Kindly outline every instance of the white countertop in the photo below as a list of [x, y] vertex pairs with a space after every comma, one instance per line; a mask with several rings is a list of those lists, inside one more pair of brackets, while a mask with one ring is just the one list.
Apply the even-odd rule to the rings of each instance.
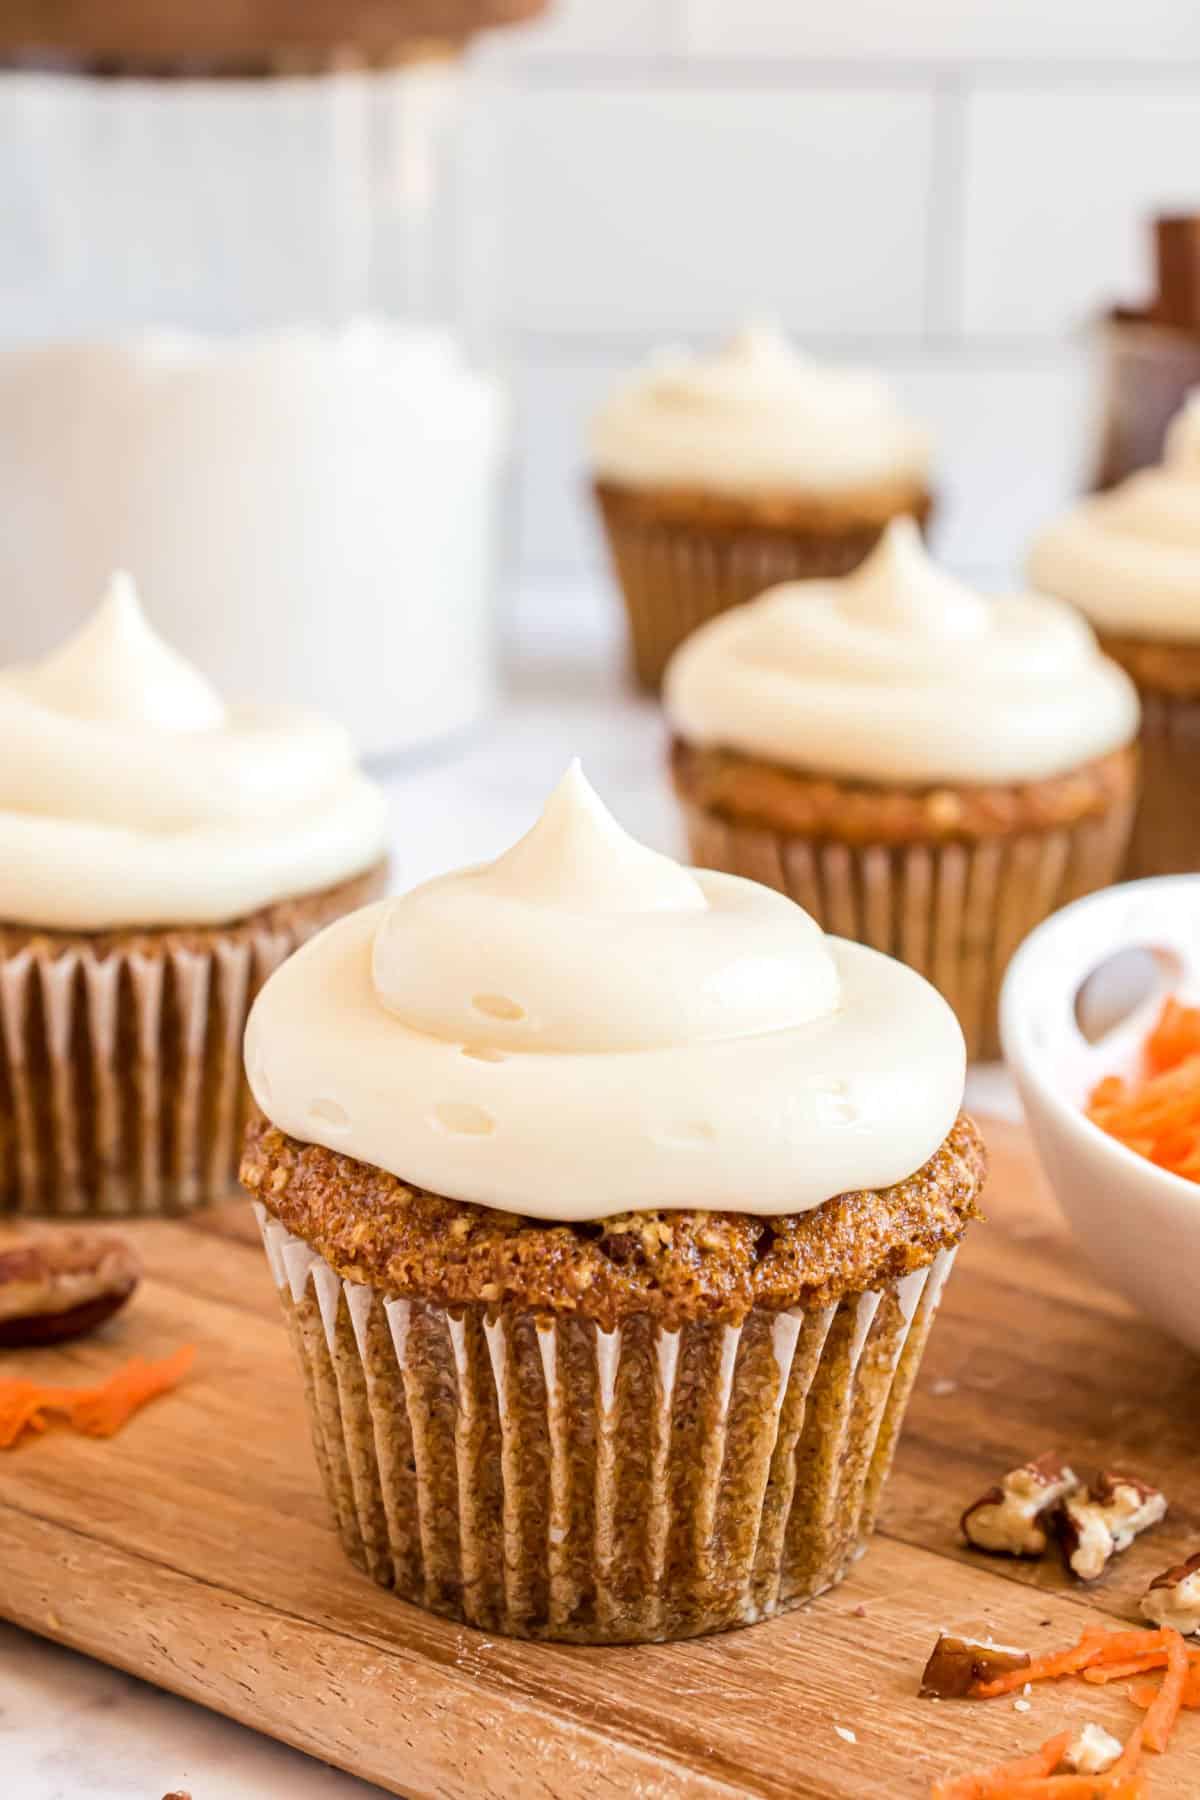
[[[395, 770], [386, 777], [393, 802], [396, 881], [405, 887], [452, 866], [498, 854], [533, 822], [548, 792], [571, 757], [579, 754], [591, 781], [629, 830], [659, 848], [677, 853], [683, 848], [663, 774], [665, 740], [660, 715], [652, 702], [632, 699], [622, 681], [613, 618], [598, 595], [547, 591], [524, 597], [518, 625], [525, 656], [493, 721], [455, 751]], [[4, 1800], [157, 1800], [175, 1790], [198, 1800], [364, 1800], [381, 1792], [185, 1701], [8, 1626], [0, 1625], [0, 1793]], [[1016, 1105], [1006, 1076], [986, 1068], [971, 1076], [971, 1101], [983, 1111], [1013, 1113]]]

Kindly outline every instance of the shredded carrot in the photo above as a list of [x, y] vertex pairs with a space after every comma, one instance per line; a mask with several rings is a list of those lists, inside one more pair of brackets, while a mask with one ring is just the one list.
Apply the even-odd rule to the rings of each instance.
[[1028, 1682], [1053, 1679], [1078, 1672], [1104, 1656], [1104, 1641], [1114, 1634], [1092, 1628], [1084, 1632], [1077, 1644], [1066, 1649], [1033, 1659], [1026, 1667], [1011, 1670], [987, 1683], [971, 1688], [972, 1697], [984, 1699], [995, 1698], [1020, 1689]]
[[1162, 1684], [1140, 1682], [1130, 1690], [1130, 1698], [1145, 1711], [1145, 1717], [1126, 1742], [1118, 1759], [1103, 1775], [1056, 1773], [1072, 1734], [1068, 1732], [1051, 1739], [1037, 1754], [943, 1783], [932, 1790], [932, 1800], [1143, 1800], [1143, 1778], [1139, 1771], [1143, 1748], [1165, 1751], [1181, 1707], [1200, 1706], [1200, 1652], [1190, 1651], [1180, 1633], [1170, 1627], [1156, 1630], [1087, 1628], [1074, 1646], [1033, 1659], [1030, 1664], [970, 1690], [974, 1698], [1000, 1697], [1030, 1682], [1075, 1674], [1091, 1681], [1124, 1679], [1166, 1666]]
[[1178, 1716], [1190, 1670], [1190, 1664], [1186, 1645], [1180, 1633], [1168, 1628], [1161, 1634], [1166, 1638], [1167, 1669], [1154, 1702], [1148, 1710], [1140, 1729], [1147, 1747], [1158, 1753], [1164, 1752]]
[[43, 1432], [50, 1414], [62, 1414], [73, 1428], [88, 1435], [107, 1437], [115, 1434], [140, 1407], [177, 1385], [191, 1368], [195, 1353], [193, 1346], [184, 1346], [172, 1356], [151, 1363], [137, 1357], [124, 1365], [108, 1381], [86, 1389], [46, 1385], [19, 1378], [0, 1379], [0, 1448], [11, 1448], [27, 1431]]
[[1083, 1669], [1083, 1679], [1089, 1683], [1103, 1685], [1165, 1667], [1168, 1653], [1164, 1649], [1142, 1658]]
[[1168, 998], [1143, 1047], [1143, 1074], [1130, 1080], [1114, 1075], [1103, 1078], [1093, 1090], [1086, 1108], [1087, 1115], [1105, 1131], [1147, 1159], [1186, 1178], [1200, 1182], [1200, 1007], [1188, 1007]]
[[991, 1800], [1014, 1781], [1048, 1775], [1058, 1766], [1071, 1740], [1071, 1732], [1065, 1731], [1052, 1738], [1031, 1755], [1007, 1762], [986, 1771], [962, 1777], [933, 1789], [933, 1800]]
[[[1193, 1660], [1191, 1670], [1185, 1683], [1181, 1703], [1183, 1708], [1191, 1710], [1200, 1709], [1200, 1669]], [[1159, 1692], [1159, 1686], [1146, 1681], [1130, 1688], [1128, 1696], [1133, 1703], [1144, 1710], [1152, 1706]]]

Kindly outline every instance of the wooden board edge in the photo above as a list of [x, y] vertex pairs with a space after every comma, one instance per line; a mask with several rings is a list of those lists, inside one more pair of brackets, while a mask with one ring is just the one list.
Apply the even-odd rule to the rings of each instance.
[[[480, 1686], [477, 1676], [405, 1655], [388, 1683], [379, 1645], [309, 1621], [6, 1504], [0, 1506], [0, 1565], [5, 1569], [3, 1613], [12, 1623], [130, 1673], [410, 1800], [526, 1800], [531, 1765], [551, 1792], [581, 1792], [623, 1800], [634, 1791], [670, 1800], [735, 1800], [760, 1790], [673, 1761], [667, 1752], [622, 1740], [520, 1694]], [[394, 1747], [403, 1742], [409, 1760], [397, 1770]], [[330, 1638], [337, 1639], [334, 1667], [329, 1654]]]

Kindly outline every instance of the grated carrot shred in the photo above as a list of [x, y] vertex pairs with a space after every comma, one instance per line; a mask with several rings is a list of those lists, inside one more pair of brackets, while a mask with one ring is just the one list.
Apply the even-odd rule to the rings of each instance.
[[986, 1699], [999, 1697], [1023, 1687], [1028, 1682], [1053, 1679], [1080, 1672], [1085, 1668], [1104, 1659], [1105, 1641], [1115, 1636], [1127, 1641], [1131, 1636], [1145, 1637], [1143, 1633], [1134, 1634], [1112, 1633], [1094, 1628], [1085, 1631], [1075, 1645], [1034, 1659], [1025, 1667], [1007, 1672], [990, 1682], [971, 1688], [972, 1697]]
[[1165, 1667], [1167, 1659], [1166, 1650], [1160, 1650], [1148, 1656], [1123, 1662], [1086, 1668], [1082, 1671], [1084, 1680], [1092, 1684], [1104, 1685]]
[[[1200, 1668], [1196, 1664], [1195, 1653], [1191, 1653], [1192, 1667], [1185, 1683], [1181, 1700], [1181, 1707], [1190, 1710], [1200, 1710]], [[1159, 1692], [1158, 1686], [1150, 1682], [1144, 1682], [1137, 1685], [1129, 1690], [1129, 1699], [1136, 1705], [1144, 1710], [1152, 1706]]]
[[1167, 1629], [1163, 1634], [1167, 1641], [1167, 1669], [1154, 1702], [1148, 1710], [1140, 1728], [1146, 1746], [1157, 1753], [1165, 1752], [1180, 1710], [1191, 1667], [1185, 1642], [1177, 1631]]
[[118, 1432], [133, 1414], [150, 1401], [179, 1384], [191, 1368], [195, 1355], [194, 1346], [185, 1346], [171, 1356], [153, 1362], [134, 1357], [106, 1381], [90, 1388], [54, 1386], [20, 1378], [0, 1379], [0, 1450], [12, 1447], [28, 1432], [44, 1432], [50, 1414], [62, 1415], [74, 1429], [90, 1436], [109, 1437]]
[[1154, 1630], [1086, 1629], [1076, 1644], [1033, 1660], [1030, 1664], [971, 1690], [972, 1698], [993, 1698], [1009, 1693], [1029, 1682], [1076, 1674], [1090, 1681], [1125, 1679], [1166, 1665], [1162, 1683], [1141, 1682], [1130, 1690], [1130, 1699], [1145, 1710], [1145, 1717], [1133, 1731], [1114, 1765], [1100, 1776], [1056, 1773], [1072, 1733], [1053, 1738], [1035, 1755], [935, 1785], [931, 1800], [1142, 1800], [1144, 1789], [1140, 1768], [1143, 1748], [1165, 1752], [1181, 1707], [1200, 1706], [1200, 1652], [1190, 1651], [1179, 1631], [1166, 1627]]
[[1048, 1775], [1058, 1766], [1071, 1740], [1071, 1732], [1064, 1731], [1048, 1741], [1031, 1755], [1007, 1762], [985, 1771], [959, 1778], [935, 1787], [932, 1800], [991, 1800], [1013, 1781]]
[[1085, 1111], [1095, 1124], [1146, 1159], [1188, 1179], [1200, 1182], [1200, 1007], [1188, 1007], [1169, 997], [1143, 1046], [1143, 1072], [1131, 1081], [1113, 1074], [1102, 1079], [1091, 1092]]

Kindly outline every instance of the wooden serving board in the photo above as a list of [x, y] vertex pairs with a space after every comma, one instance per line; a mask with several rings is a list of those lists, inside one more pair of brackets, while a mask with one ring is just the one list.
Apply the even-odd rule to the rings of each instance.
[[[974, 1227], [949, 1286], [913, 1400], [876, 1543], [848, 1581], [800, 1613], [718, 1638], [667, 1646], [601, 1649], [530, 1645], [484, 1636], [393, 1600], [346, 1563], [324, 1513], [290, 1350], [249, 1208], [234, 1204], [195, 1222], [131, 1224], [149, 1276], [127, 1314], [94, 1339], [53, 1351], [5, 1354], [3, 1368], [59, 1381], [92, 1379], [131, 1353], [162, 1354], [189, 1340], [199, 1351], [188, 1385], [149, 1408], [109, 1443], [54, 1433], [0, 1456], [0, 1615], [254, 1726], [397, 1794], [417, 1797], [672, 1796], [924, 1796], [933, 1777], [1022, 1752], [1070, 1722], [1093, 1718], [1123, 1733], [1135, 1714], [1115, 1689], [1036, 1688], [1029, 1713], [1009, 1703], [919, 1702], [918, 1675], [940, 1627], [991, 1628], [1000, 1641], [1040, 1648], [1065, 1642], [1101, 1615], [1128, 1620], [1151, 1576], [1200, 1544], [1196, 1359], [1157, 1334], [1093, 1281], [1063, 1229], [1019, 1130], [995, 1124], [988, 1225]], [[1168, 1522], [1136, 1543], [1093, 1591], [1068, 1584], [1056, 1559], [1025, 1565], [967, 1553], [957, 1537], [958, 1513], [1002, 1471], [1053, 1445], [1084, 1467], [1122, 1463], [1162, 1485], [1172, 1501]], [[1151, 1770], [1154, 1800], [1194, 1800], [1200, 1792], [1200, 1715], [1184, 1717], [1171, 1755]]]

